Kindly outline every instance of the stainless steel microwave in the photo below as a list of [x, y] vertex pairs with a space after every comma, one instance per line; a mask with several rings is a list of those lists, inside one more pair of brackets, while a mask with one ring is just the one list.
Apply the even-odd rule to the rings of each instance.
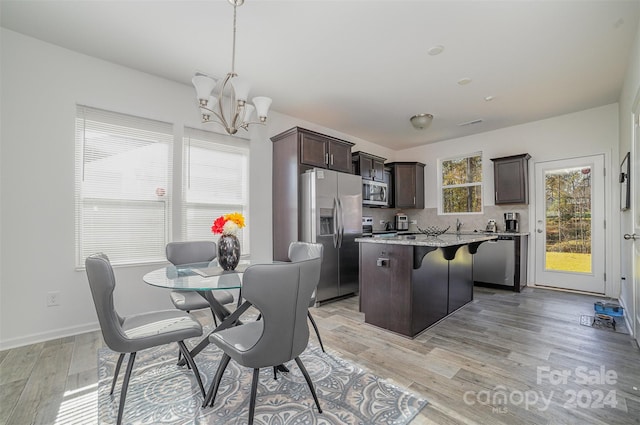
[[379, 207], [388, 206], [388, 188], [387, 183], [370, 180], [362, 180], [362, 193], [363, 205], [368, 206], [377, 206]]

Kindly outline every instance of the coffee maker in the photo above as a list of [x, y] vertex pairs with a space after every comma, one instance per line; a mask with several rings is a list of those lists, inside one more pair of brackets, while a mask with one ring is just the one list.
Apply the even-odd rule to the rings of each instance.
[[409, 226], [408, 216], [402, 213], [397, 213], [395, 216], [395, 226], [396, 230], [403, 231], [404, 231], [408, 230]]
[[505, 231], [508, 232], [518, 232], [519, 230], [519, 223], [518, 225], [519, 217], [519, 213], [515, 212], [506, 212], [505, 214], [504, 212], [505, 226]]

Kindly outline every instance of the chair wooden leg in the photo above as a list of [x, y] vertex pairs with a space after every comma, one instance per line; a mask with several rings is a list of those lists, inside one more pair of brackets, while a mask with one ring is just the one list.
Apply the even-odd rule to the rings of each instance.
[[248, 417], [248, 425], [253, 425], [254, 416], [256, 399], [258, 382], [259, 378], [259, 369], [254, 369], [253, 373], [253, 377], [251, 390], [250, 403]]
[[179, 341], [178, 344], [182, 353], [186, 360], [188, 364], [193, 371], [202, 394], [203, 398], [205, 397], [205, 392], [198, 368], [183, 341]]
[[319, 403], [313, 384], [307, 371], [299, 357], [296, 357], [295, 360], [298, 366], [302, 372], [307, 383], [309, 387], [315, 402], [319, 413], [323, 413]]
[[319, 330], [314, 319], [309, 311], [308, 312], [308, 317], [310, 320], [312, 324], [318, 339], [320, 345], [323, 352], [325, 352], [324, 346], [323, 345], [322, 340], [320, 336]]
[[136, 352], [129, 353], [130, 354], [122, 386], [119, 406], [118, 411], [118, 415], [116, 425], [121, 425], [128, 386], [131, 374], [135, 360]]
[[212, 407], [214, 403], [221, 380], [224, 372], [231, 358], [226, 354], [224, 352], [222, 357], [215, 376], [212, 382], [210, 387], [209, 392], [206, 396], [202, 406], [204, 409], [208, 404]]
[[118, 376], [123, 360], [125, 356], [125, 353], [120, 353], [116, 366], [112, 384], [110, 392], [110, 395], [112, 395], [114, 391]]
[[274, 365], [273, 370], [274, 380], [277, 380], [277, 367], [275, 366]]

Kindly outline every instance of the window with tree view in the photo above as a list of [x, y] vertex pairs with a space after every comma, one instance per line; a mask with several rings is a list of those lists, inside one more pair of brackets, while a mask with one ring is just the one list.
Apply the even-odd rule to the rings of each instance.
[[482, 213], [482, 157], [481, 152], [467, 156], [441, 160], [440, 164], [441, 176], [441, 195], [440, 214], [477, 213]]

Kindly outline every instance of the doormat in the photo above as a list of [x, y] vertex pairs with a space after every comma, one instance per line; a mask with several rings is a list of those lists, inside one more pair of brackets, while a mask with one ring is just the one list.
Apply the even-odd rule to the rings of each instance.
[[597, 329], [606, 330], [623, 334], [629, 334], [624, 318], [624, 316], [614, 317], [613, 318], [615, 321], [615, 328], [608, 322], [604, 320], [598, 320], [592, 315], [581, 315], [580, 320], [580, 325], [591, 327]]

